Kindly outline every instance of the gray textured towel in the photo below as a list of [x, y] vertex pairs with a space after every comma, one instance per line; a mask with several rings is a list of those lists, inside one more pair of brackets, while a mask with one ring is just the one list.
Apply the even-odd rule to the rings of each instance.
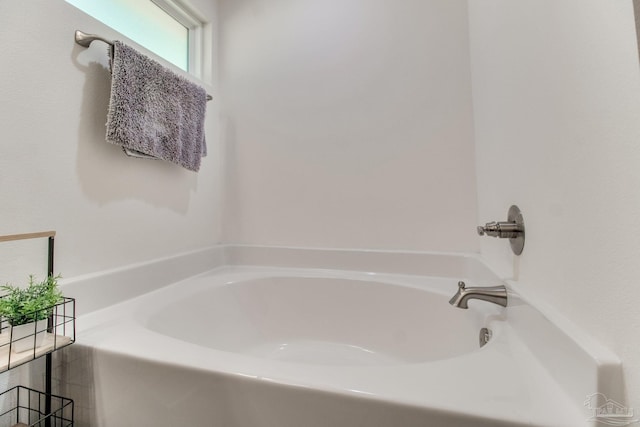
[[107, 141], [111, 143], [121, 145], [128, 154], [140, 157], [148, 156], [173, 162], [191, 171], [199, 171], [202, 156], [206, 155], [206, 146], [204, 134], [204, 119], [206, 107], [206, 90], [177, 75], [160, 64], [119, 41], [115, 41], [112, 50], [112, 77], [110, 102], [107, 120]]

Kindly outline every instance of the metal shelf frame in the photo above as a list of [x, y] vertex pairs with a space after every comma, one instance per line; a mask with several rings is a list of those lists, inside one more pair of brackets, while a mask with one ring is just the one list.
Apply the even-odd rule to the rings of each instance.
[[[5, 242], [43, 238], [48, 238], [47, 263], [47, 275], [52, 277], [54, 270], [54, 252], [56, 231], [45, 231], [41, 232], [18, 234], [0, 236], [0, 242]], [[44, 407], [45, 414], [51, 414], [52, 410], [52, 402], [51, 398], [52, 394], [52, 353], [50, 352], [45, 355], [45, 409]], [[51, 420], [48, 416], [45, 420], [45, 427], [51, 427]]]

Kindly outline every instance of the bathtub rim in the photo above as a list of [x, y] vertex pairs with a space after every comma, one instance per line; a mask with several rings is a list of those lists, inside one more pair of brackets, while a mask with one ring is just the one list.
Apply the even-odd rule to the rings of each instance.
[[73, 277], [64, 277], [59, 283], [63, 293], [78, 300], [77, 315], [90, 313], [217, 268], [227, 266], [257, 266], [302, 268], [336, 270], [459, 278], [464, 277], [477, 282], [490, 284], [503, 281], [481, 260], [479, 254], [447, 252], [326, 248], [307, 248], [301, 247], [234, 244], [221, 244], [183, 253]]

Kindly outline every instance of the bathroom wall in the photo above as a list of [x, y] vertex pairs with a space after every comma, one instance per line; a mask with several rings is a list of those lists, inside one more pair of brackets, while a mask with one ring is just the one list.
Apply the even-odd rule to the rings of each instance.
[[[120, 149], [105, 142], [105, 126], [110, 84], [106, 45], [97, 41], [87, 50], [74, 43], [73, 33], [77, 29], [111, 38], [122, 38], [108, 28], [62, 0], [37, 0], [21, 1], [1, 0], [0, 5], [0, 140], [0, 235], [52, 229], [57, 230], [56, 249], [56, 270], [69, 277], [106, 270], [214, 245], [220, 241], [221, 165], [218, 132], [218, 98], [215, 85], [206, 84], [207, 90], [217, 98], [208, 104], [206, 127], [209, 152], [198, 175], [166, 162], [127, 158]], [[3, 273], [14, 271], [39, 272], [44, 262], [44, 244], [25, 242], [0, 253]], [[207, 29], [210, 37], [215, 27], [215, 2], [200, 0], [190, 2], [214, 23]], [[35, 260], [24, 261], [31, 254]], [[212, 83], [217, 76], [209, 76]]]
[[222, 0], [219, 13], [221, 25], [220, 50], [224, 112], [223, 136], [226, 168], [225, 241], [240, 243], [342, 248], [373, 248], [470, 252], [479, 249], [475, 235], [476, 199], [467, 17], [465, 0], [404, 0], [398, 3], [385, 0]]
[[619, 1], [597, 0], [469, 0], [469, 11], [478, 183], [479, 219], [485, 221], [505, 219], [508, 207], [515, 202], [522, 208], [526, 225], [526, 243], [522, 257], [514, 258], [506, 242], [484, 238], [480, 247], [483, 257], [504, 276], [515, 279], [515, 286], [533, 293], [618, 354], [623, 361], [631, 407], [640, 412], [640, 353], [638, 347], [640, 312], [637, 306], [640, 299], [640, 172], [640, 73], [631, 0]]

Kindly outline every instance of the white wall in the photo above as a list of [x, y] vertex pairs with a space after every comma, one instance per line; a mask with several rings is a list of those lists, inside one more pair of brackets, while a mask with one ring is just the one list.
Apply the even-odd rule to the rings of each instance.
[[[57, 230], [56, 249], [56, 269], [66, 277], [118, 267], [213, 245], [220, 240], [220, 195], [221, 179], [219, 151], [217, 100], [208, 104], [206, 128], [210, 157], [203, 159], [201, 172], [196, 174], [166, 162], [137, 160], [126, 157], [119, 148], [105, 142], [105, 127], [110, 78], [107, 68], [106, 44], [96, 42], [88, 50], [73, 43], [73, 33], [77, 29], [115, 39], [121, 37], [62, 0], [37, 0], [21, 1], [1, 0], [0, 5], [0, 190], [0, 235], [52, 229]], [[203, 1], [194, 2], [202, 13], [215, 23], [215, 2]], [[5, 250], [0, 261], [5, 274], [20, 256]], [[39, 271], [45, 256], [40, 256], [35, 262], [23, 263], [22, 270]], [[207, 83], [206, 88], [214, 94], [215, 88]], [[21, 255], [34, 253], [30, 248]], [[3, 274], [0, 282], [7, 280]]]
[[479, 217], [484, 221], [505, 219], [509, 204], [517, 203], [523, 211], [527, 236], [523, 255], [515, 260], [506, 242], [484, 238], [481, 247], [482, 255], [506, 277], [515, 277], [518, 287], [526, 288], [537, 294], [620, 356], [624, 364], [631, 406], [640, 412], [640, 309], [640, 129], [640, 77], [631, 0], [620, 1], [600, 0], [470, 0], [469, 9], [478, 181]]
[[224, 133], [228, 199], [225, 224], [227, 242], [302, 246], [467, 251], [478, 250], [475, 236], [476, 202], [466, 0], [408, 0], [393, 3], [387, 0], [226, 0], [221, 2], [221, 75], [226, 122]]

